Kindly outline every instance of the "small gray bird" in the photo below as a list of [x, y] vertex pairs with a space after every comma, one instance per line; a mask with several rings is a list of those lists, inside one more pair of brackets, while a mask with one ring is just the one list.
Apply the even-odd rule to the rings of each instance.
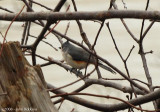
[[[89, 56], [91, 55], [86, 51], [83, 49], [79, 47], [77, 47], [72, 44], [68, 41], [67, 41], [63, 43], [62, 46], [62, 53], [63, 57], [67, 64], [73, 67], [73, 68], [81, 70], [82, 69], [86, 67], [88, 62], [90, 64], [95, 64], [95, 60], [93, 55]], [[99, 61], [98, 60], [98, 65], [104, 69], [105, 69], [111, 72], [112, 73], [117, 73], [114, 71], [110, 68], [104, 65]], [[90, 56], [90, 60], [89, 58]]]

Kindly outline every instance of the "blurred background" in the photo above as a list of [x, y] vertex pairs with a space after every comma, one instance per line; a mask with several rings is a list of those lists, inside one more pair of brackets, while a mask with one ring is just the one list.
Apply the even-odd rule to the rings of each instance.
[[[109, 19], [105, 21], [105, 23], [109, 22], [113, 35], [120, 51], [123, 57], [126, 58], [129, 52], [133, 45], [135, 46], [133, 51], [127, 62], [129, 71], [132, 78], [136, 78], [145, 82], [147, 82], [143, 67], [141, 58], [138, 52], [139, 48], [137, 44], [131, 37], [126, 30], [119, 19]], [[153, 26], [146, 36], [144, 42], [144, 50], [147, 52], [153, 49], [153, 54], [146, 55], [147, 61], [152, 79], [154, 85], [160, 85], [160, 49], [160, 39], [159, 35], [160, 25], [157, 21]], [[99, 55], [100, 55], [125, 73], [126, 73], [123, 63], [118, 54], [115, 48], [108, 30], [105, 24], [99, 36], [95, 49]], [[74, 81], [78, 79], [75, 75], [56, 65], [51, 65], [42, 68], [44, 76], [46, 81], [58, 87], [65, 85]], [[42, 42], [38, 45], [37, 54], [38, 54], [47, 58], [48, 56], [58, 60], [62, 59], [60, 47], [60, 43], [54, 35], [49, 34], [45, 40], [53, 45], [59, 51], [56, 51], [48, 45]], [[78, 11], [98, 11], [107, 10], [110, 4], [110, 0], [75, 0], [76, 2]], [[128, 95], [114, 89], [96, 85], [94, 85], [84, 90], [83, 92], [87, 92], [104, 95], [109, 95], [122, 98], [127, 100], [126, 95]], [[122, 0], [117, 0], [116, 2], [119, 9], [125, 10], [124, 3], [127, 8], [127, 10], [144, 10], [146, 5], [146, 0], [124, 0], [123, 4]], [[101, 24], [91, 21], [81, 21], [84, 30], [90, 42], [93, 44], [95, 38], [99, 28]], [[23, 30], [23, 26], [24, 22], [14, 22], [11, 27], [7, 35], [7, 41], [21, 41]], [[70, 112], [74, 107], [74, 112], [87, 112], [85, 111], [94, 112], [98, 112], [87, 108], [73, 103], [69, 101], [64, 101], [60, 109], [60, 112]], [[6, 8], [15, 12], [19, 12], [24, 4], [19, 0], [0, 0], [0, 6]], [[142, 21], [143, 20], [131, 19], [125, 19], [128, 26], [134, 35], [139, 39]], [[82, 41], [76, 21], [70, 21], [70, 26], [67, 35], [73, 39], [80, 42]], [[119, 101], [112, 100], [89, 97], [81, 96], [83, 98], [100, 103], [107, 104], [116, 103]], [[48, 7], [54, 9], [59, 0], [34, 0]], [[31, 34], [37, 37], [43, 28], [33, 23], [31, 27], [30, 35]], [[156, 10], [160, 10], [160, 0], [153, 0], [155, 1], [150, 1], [149, 10], [153, 11]], [[66, 28], [69, 21], [61, 21], [55, 29], [64, 34]], [[4, 21], [0, 21], [0, 32], [4, 35], [8, 26], [11, 22]], [[101, 69], [100, 69], [102, 74], [104, 78], [122, 78], [119, 74], [114, 75]], [[69, 87], [62, 89], [68, 92], [70, 92], [83, 85], [83, 80]], [[70, 11], [74, 11], [72, 4], [70, 0], [68, 0], [65, 7], [63, 7], [61, 11], [65, 11], [70, 3]], [[33, 10], [39, 12], [47, 10], [37, 5], [33, 4]], [[152, 103], [149, 103], [142, 106], [143, 108], [148, 109], [153, 109]], [[29, 38], [28, 45], [32, 44], [34, 42], [35, 38]], [[150, 21], [146, 19], [144, 29], [146, 29], [150, 23]], [[37, 63], [40, 64], [44, 63], [46, 61], [37, 58]], [[124, 85], [128, 85], [127, 81], [119, 82]], [[27, 56], [28, 61], [32, 64], [31, 57]], [[96, 72], [90, 78], [97, 78]], [[89, 66], [89, 71], [93, 70], [93, 66]], [[2, 43], [3, 39], [0, 34], [0, 42]], [[0, 10], [1, 14], [6, 11]], [[121, 112], [128, 112], [126, 110]], [[58, 108], [59, 104], [56, 105]], [[84, 72], [84, 70], [81, 71]]]

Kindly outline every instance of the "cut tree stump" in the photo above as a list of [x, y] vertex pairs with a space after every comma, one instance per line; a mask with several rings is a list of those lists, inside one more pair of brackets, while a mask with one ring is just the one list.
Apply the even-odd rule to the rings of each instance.
[[[20, 44], [17, 42], [7, 42], [9, 43], [5, 43], [3, 49], [2, 53], [0, 57], [0, 112], [57, 112], [57, 109], [56, 109], [51, 101], [48, 91], [46, 89], [47, 87], [41, 70], [40, 66], [31, 66], [23, 55], [20, 48]], [[0, 45], [0, 50], [2, 46], [3, 45]]]

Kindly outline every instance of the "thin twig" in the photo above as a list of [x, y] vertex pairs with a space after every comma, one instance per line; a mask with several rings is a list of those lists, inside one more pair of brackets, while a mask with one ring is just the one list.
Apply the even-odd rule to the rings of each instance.
[[153, 20], [144, 33], [143, 32], [142, 38], [144, 38], [151, 28], [153, 24], [154, 24], [156, 20]]
[[[134, 40], [138, 43], [138, 40], [131, 31], [125, 22], [124, 19], [120, 18], [120, 19], [124, 26], [127, 31]], [[116, 4], [114, 0], [112, 3], [112, 4], [114, 8], [114, 9], [118, 10], [118, 6]]]
[[[127, 79], [121, 78], [103, 78], [101, 79], [108, 80], [115, 80], [118, 81], [125, 80]], [[148, 83], [142, 81], [134, 78], [131, 79], [134, 80], [144, 84], [148, 86]]]
[[4, 8], [0, 6], [0, 10], [1, 9], [10, 13], [15, 13], [13, 11], [9, 10], [6, 8]]
[[[154, 21], [151, 23], [144, 34], [144, 37], [143, 35], [143, 31], [144, 27], [145, 19], [143, 19], [141, 29], [140, 35], [139, 46], [139, 53], [141, 57], [144, 70], [146, 77], [148, 81], [148, 85], [150, 86], [148, 86], [150, 90], [150, 92], [153, 92], [155, 90], [151, 87], [153, 86], [152, 79], [150, 75], [149, 70], [147, 63], [147, 62], [144, 51], [143, 45], [143, 41], [146, 34], [152, 26], [154, 22]], [[145, 10], [147, 10], [149, 5], [150, 0], [147, 0], [146, 6]], [[157, 109], [158, 108], [156, 103], [157, 102], [153, 101], [154, 108]]]
[[7, 42], [7, 41], [4, 37], [1, 31], [0, 33], [3, 39], [5, 39], [5, 42]]
[[[45, 43], [54, 49], [56, 51], [58, 51], [58, 49], [56, 48], [51, 44], [50, 43], [43, 40], [41, 41]], [[31, 37], [36, 38], [38, 38], [32, 35], [29, 35]]]
[[74, 108], [69, 112], [74, 112], [75, 109]]
[[148, 83], [142, 81], [138, 79], [133, 78], [132, 80], [134, 80], [146, 85], [149, 86]]
[[58, 22], [51, 28], [49, 32], [47, 32], [44, 36], [45, 39], [49, 33], [50, 35], [50, 32], [52, 32], [56, 26], [60, 23], [60, 21], [56, 21]]
[[[30, 32], [31, 25], [31, 21], [29, 21], [27, 25], [26, 34], [25, 38], [26, 36], [25, 42], [25, 46], [27, 44]], [[29, 5], [31, 8], [32, 6], [32, 2], [29, 2], [28, 6]], [[27, 12], [30, 12], [30, 10], [27, 6]], [[24, 30], [25, 30], [25, 29], [24, 28]]]
[[154, 52], [152, 50], [144, 53], [145, 55], [148, 54], [152, 54]]
[[27, 32], [26, 36], [25, 45], [27, 45], [28, 39], [30, 34], [31, 22], [28, 22]]
[[2, 46], [0, 52], [0, 57], [1, 55], [3, 50], [5, 39], [6, 41], [7, 34], [10, 28], [14, 21], [20, 14], [23, 10], [25, 6], [25, 4], [20, 11], [13, 19], [9, 25], [5, 33]]
[[[75, 21], [77, 22], [80, 32], [81, 36], [83, 40], [89, 48], [90, 50], [91, 48], [91, 44], [88, 39], [86, 34], [83, 29], [82, 26], [81, 22], [78, 20]], [[77, 13], [77, 9], [76, 4], [74, 0], [72, 0], [73, 5], [74, 7], [74, 9]]]
[[47, 10], [54, 11], [54, 10], [48, 7], [46, 7], [46, 6], [39, 3], [32, 0], [28, 0], [31, 2], [38, 5], [47, 9]]
[[92, 48], [93, 50], [96, 44], [100, 33], [103, 27], [105, 20], [103, 20], [97, 34], [94, 42], [92, 46]]
[[[22, 0], [27, 7], [29, 11], [34, 12], [34, 11], [30, 6], [26, 0]], [[40, 20], [38, 20], [40, 23], [44, 25], [44, 23]]]
[[63, 103], [65, 99], [63, 98], [58, 108], [58, 111], [62, 105], [62, 103]]
[[112, 39], [115, 46], [115, 48], [119, 55], [122, 61], [124, 61], [124, 59], [119, 50], [116, 43], [112, 33], [110, 27], [109, 28], [109, 23], [110, 22], [106, 23], [106, 25], [108, 29]]
[[[24, 25], [24, 28], [21, 41], [21, 45], [25, 45], [24, 44], [26, 45], [27, 43], [29, 34], [31, 23], [30, 21], [26, 21]], [[29, 2], [28, 6], [29, 5], [31, 8], [32, 6], [32, 2]], [[27, 12], [28, 12], [32, 11], [28, 8], [30, 7], [27, 7]], [[25, 44], [24, 42], [25, 40]]]
[[25, 44], [24, 43], [24, 42], [26, 35], [28, 24], [28, 22], [25, 22], [23, 26], [24, 26], [24, 29], [22, 34], [21, 45]]
[[135, 47], [134, 45], [133, 45], [128, 55], [125, 60], [126, 61], [127, 61], [129, 57], [131, 54], [131, 53]]
[[[56, 26], [60, 23], [60, 21], [56, 21], [58, 22], [52, 27], [48, 33], [44, 35], [45, 39], [47, 35], [53, 31], [51, 30], [54, 30]], [[69, 5], [66, 10], [66, 12], [69, 10], [70, 6], [71, 5]]]
[[[142, 36], [143, 32], [144, 25], [145, 19], [143, 19], [141, 28], [140, 37], [140, 42], [141, 44], [144, 38], [144, 36]], [[149, 5], [150, 0], [147, 0], [147, 2], [145, 10], [147, 10]]]
[[64, 35], [68, 35], [67, 34], [70, 24], [70, 22], [68, 22]]
[[[100, 33], [103, 27], [105, 21], [103, 21], [98, 31], [93, 44], [92, 47], [92, 51], [93, 49], [95, 56], [97, 54], [94, 48], [96, 44]], [[100, 71], [98, 67], [98, 59], [99, 58], [95, 57], [95, 67], [97, 72], [98, 78], [102, 78]]]

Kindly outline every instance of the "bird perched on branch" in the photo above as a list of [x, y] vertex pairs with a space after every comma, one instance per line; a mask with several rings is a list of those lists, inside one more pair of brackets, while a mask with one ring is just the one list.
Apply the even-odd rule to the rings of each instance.
[[[68, 41], [67, 41], [63, 43], [62, 46], [62, 53], [64, 60], [65, 62], [66, 60], [66, 63], [76, 69], [82, 70], [80, 69], [86, 68], [88, 62], [88, 64], [96, 64], [94, 56], [89, 54], [88, 52], [83, 49], [79, 47], [77, 47], [72, 44]], [[102, 68], [111, 72], [112, 73], [117, 73], [114, 71], [109, 67], [108, 67], [100, 62], [101, 61], [98, 61], [98, 65]]]

